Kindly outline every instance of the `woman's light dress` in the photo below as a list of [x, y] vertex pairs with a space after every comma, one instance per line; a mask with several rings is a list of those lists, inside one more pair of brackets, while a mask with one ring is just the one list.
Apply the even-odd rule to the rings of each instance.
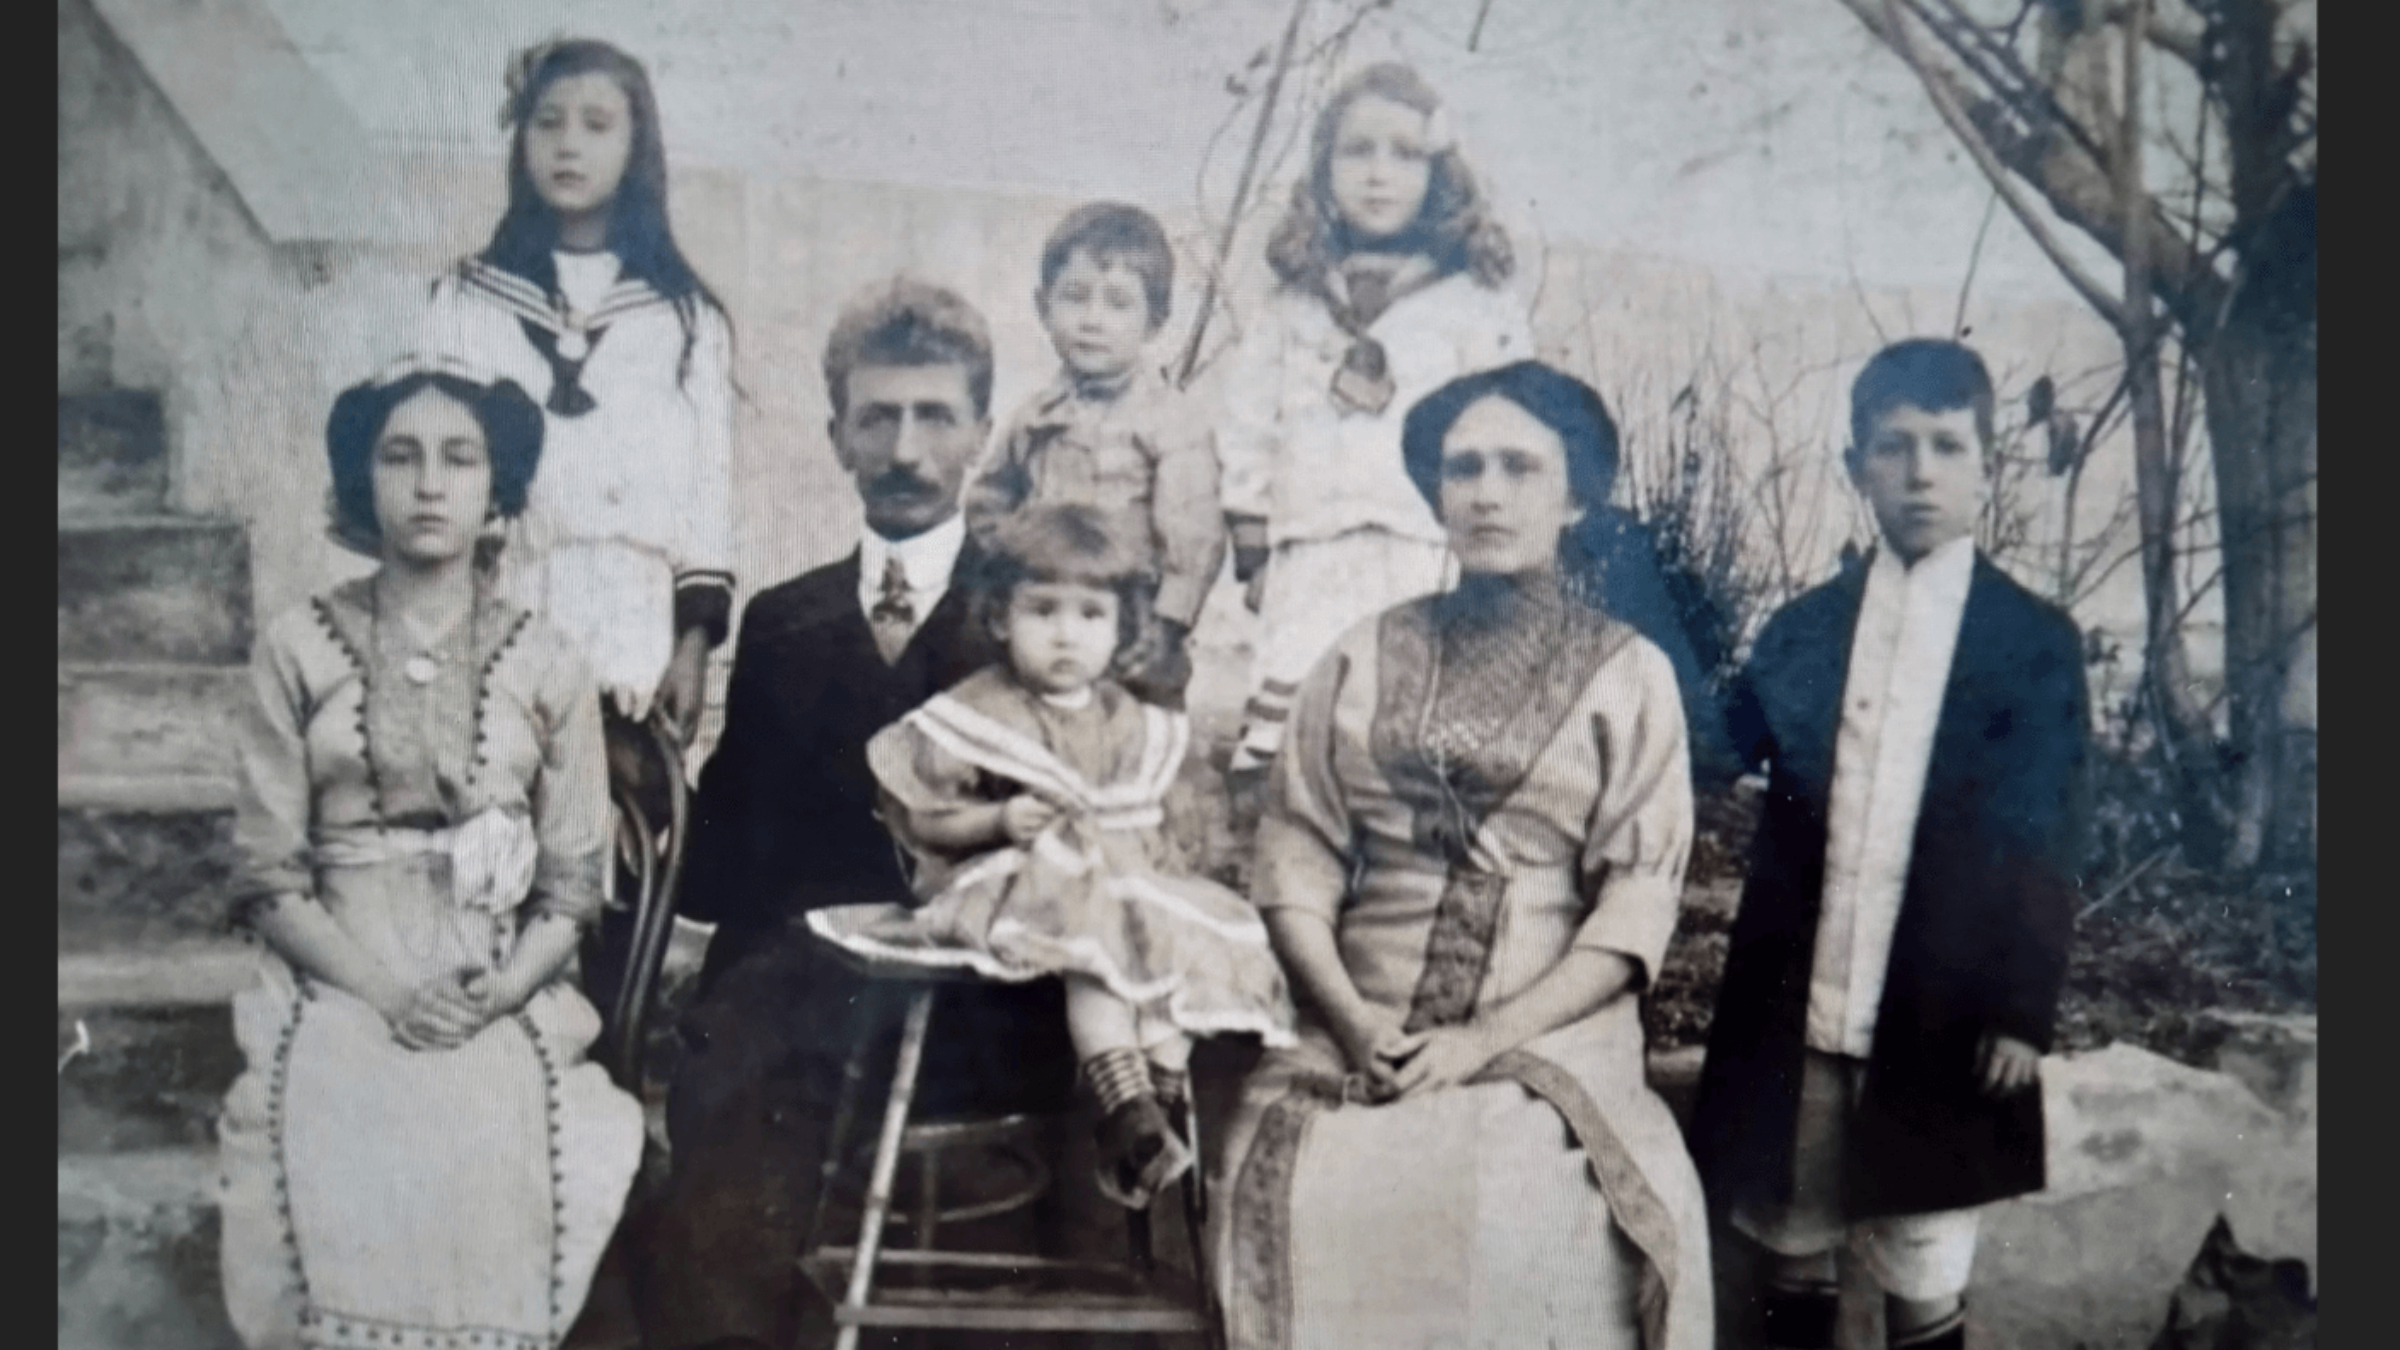
[[[1445, 595], [1404, 604], [1352, 629], [1319, 663], [1302, 689], [1258, 840], [1255, 901], [1323, 915], [1358, 993], [1419, 1029], [1455, 1025], [1522, 992], [1578, 947], [1618, 953], [1654, 977], [1674, 927], [1692, 827], [1683, 720], [1666, 658], [1624, 625], [1573, 602], [1553, 602], [1515, 633], [1445, 643]], [[1706, 1230], [1700, 1185], [1667, 1106], [1646, 1084], [1638, 1002], [1631, 992], [1502, 1056], [1472, 1083], [1380, 1106], [1366, 1104], [1330, 1031], [1311, 1011], [1296, 1048], [1270, 1053], [1245, 1085], [1214, 1187], [1214, 1265], [1236, 1350], [1558, 1346], [1704, 1350], [1713, 1335]]]
[[[258, 985], [234, 998], [235, 1034], [248, 1062], [221, 1114], [223, 1282], [232, 1322], [250, 1347], [552, 1347], [565, 1334], [581, 1305], [638, 1163], [644, 1133], [640, 1104], [584, 1058], [600, 1020], [566, 975], [456, 1049], [409, 1051], [367, 1003], [270, 958]], [[533, 914], [596, 917], [607, 823], [598, 697], [582, 662], [562, 636], [488, 593], [429, 663], [376, 623], [371, 579], [340, 586], [274, 624], [256, 646], [253, 697], [239, 725], [244, 906], [278, 895], [308, 895], [405, 983], [501, 965]]]

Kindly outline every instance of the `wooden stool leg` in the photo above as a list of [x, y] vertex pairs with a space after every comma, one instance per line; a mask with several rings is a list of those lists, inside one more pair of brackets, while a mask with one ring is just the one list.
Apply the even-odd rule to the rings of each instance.
[[1222, 1312], [1217, 1300], [1213, 1266], [1206, 1230], [1207, 1210], [1206, 1183], [1196, 1100], [1187, 1100], [1185, 1107], [1186, 1136], [1194, 1158], [1192, 1170], [1183, 1178], [1183, 1206], [1193, 1266], [1194, 1281], [1202, 1315], [1208, 1326], [1205, 1341], [1210, 1350], [1222, 1350], [1226, 1342]]
[[[901, 1144], [921, 1063], [935, 987], [926, 984], [911, 993], [894, 1078], [874, 1159], [854, 1262], [842, 1306], [854, 1315], [866, 1307], [890, 1203]], [[855, 1320], [848, 1320], [840, 1327], [835, 1350], [857, 1350], [862, 1326]]]
[[1148, 1210], [1127, 1210], [1127, 1232], [1132, 1268], [1146, 1279], [1152, 1272], [1154, 1260]]
[[824, 1156], [820, 1163], [820, 1174], [811, 1216], [801, 1251], [816, 1252], [824, 1236], [833, 1194], [855, 1123], [870, 1047], [871, 1010], [877, 1002], [872, 996], [861, 1000], [853, 1014], [852, 1038]]
[[[917, 1223], [918, 1249], [929, 1252], [935, 1248], [937, 1230], [940, 1218], [938, 1187], [940, 1152], [938, 1148], [928, 1147], [920, 1155], [919, 1199]], [[930, 1288], [935, 1284], [935, 1267], [928, 1262], [919, 1266], [919, 1285]]]

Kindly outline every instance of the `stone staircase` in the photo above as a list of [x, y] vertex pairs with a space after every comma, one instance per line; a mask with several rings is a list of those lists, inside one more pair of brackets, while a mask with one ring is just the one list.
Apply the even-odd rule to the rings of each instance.
[[157, 395], [113, 390], [59, 396], [58, 599], [59, 1046], [87, 1045], [59, 1070], [59, 1346], [212, 1350], [237, 1346], [218, 1292], [213, 1124], [219, 1100], [241, 1069], [227, 999], [251, 978], [255, 950], [226, 934], [218, 920], [231, 870], [231, 714], [242, 691], [253, 626], [248, 543], [242, 524], [173, 511], [164, 420]]

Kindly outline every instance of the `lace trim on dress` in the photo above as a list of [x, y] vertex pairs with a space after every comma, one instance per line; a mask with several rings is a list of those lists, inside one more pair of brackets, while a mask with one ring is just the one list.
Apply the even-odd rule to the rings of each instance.
[[1631, 630], [1549, 585], [1519, 591], [1519, 603], [1499, 619], [1457, 591], [1388, 610], [1379, 628], [1379, 698], [1369, 735], [1371, 752], [1395, 795], [1412, 810], [1414, 846], [1426, 857], [1447, 862], [1449, 873], [1429, 931], [1426, 956], [1405, 1025], [1410, 1031], [1466, 1021], [1476, 1007], [1500, 925], [1508, 882], [1476, 861], [1477, 838], [1486, 819], [1517, 790], [1597, 671], [1631, 637]]

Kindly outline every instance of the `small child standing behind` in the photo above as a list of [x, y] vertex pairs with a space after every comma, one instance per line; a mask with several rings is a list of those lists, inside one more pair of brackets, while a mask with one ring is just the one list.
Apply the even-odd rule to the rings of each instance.
[[1036, 305], [1063, 365], [1059, 376], [1017, 411], [963, 500], [968, 528], [987, 553], [998, 521], [1026, 504], [1082, 505], [1121, 519], [1115, 526], [1142, 547], [1158, 581], [1156, 593], [1117, 669], [1123, 684], [1139, 697], [1179, 710], [1192, 670], [1187, 646], [1191, 629], [1224, 560], [1225, 542], [1218, 497], [1218, 462], [1202, 411], [1142, 360], [1145, 347], [1169, 319], [1174, 254], [1163, 229], [1150, 213], [1129, 205], [1104, 202], [1083, 205], [1063, 219], [1043, 247]]
[[1912, 339], [1879, 351], [1854, 382], [1848, 468], [1882, 534], [1872, 559], [1786, 605], [1762, 630], [1728, 715], [1736, 749], [1770, 778], [1707, 1049], [1692, 1141], [1712, 1201], [1769, 1254], [1764, 1339], [1779, 1350], [1830, 1350], [1836, 1321], [1835, 1252], [1847, 1248], [1885, 1293], [1889, 1344], [1934, 1350], [1964, 1345], [1964, 1302], [1982, 1205], [2045, 1185], [2045, 1141], [2037, 1062], [2049, 1046], [2065, 969], [2086, 817], [2087, 709], [2081, 638], [2069, 617], [2012, 581], [1977, 552], [1972, 538], [1988, 475], [1995, 393], [1981, 359], [1956, 342]]
[[978, 672], [878, 733], [867, 747], [888, 827], [912, 861], [920, 907], [840, 906], [811, 911], [808, 923], [824, 939], [877, 959], [972, 970], [999, 981], [1064, 977], [1070, 1039], [1103, 1117], [1098, 1132], [1101, 1191], [1115, 1202], [1137, 1210], [1193, 1164], [1190, 1139], [1170, 1121], [1190, 1105], [1188, 1058], [1194, 1036], [1253, 1032], [1275, 1047], [1294, 1044], [1295, 1012], [1259, 913], [1239, 896], [1207, 880], [1163, 875], [1162, 803], [1189, 745], [1185, 716], [1135, 700], [1104, 673], [1135, 636], [1136, 601], [1149, 584], [1145, 559], [1090, 507], [1033, 505], [995, 523], [981, 600], [1007, 661]]
[[1359, 71], [1331, 96], [1313, 126], [1309, 165], [1265, 251], [1278, 284], [1235, 348], [1223, 383], [1226, 417], [1220, 438], [1226, 511], [1238, 577], [1260, 622], [1244, 725], [1229, 768], [1238, 799], [1252, 794], [1278, 749], [1297, 687], [1322, 653], [1354, 623], [1398, 603], [1444, 589], [1451, 569], [1446, 533], [1402, 467], [1401, 424], [1416, 401], [1461, 375], [1533, 356], [1526, 306], [1504, 284], [1514, 267], [1510, 244], [1451, 135], [1438, 94], [1413, 69], [1386, 62]]

